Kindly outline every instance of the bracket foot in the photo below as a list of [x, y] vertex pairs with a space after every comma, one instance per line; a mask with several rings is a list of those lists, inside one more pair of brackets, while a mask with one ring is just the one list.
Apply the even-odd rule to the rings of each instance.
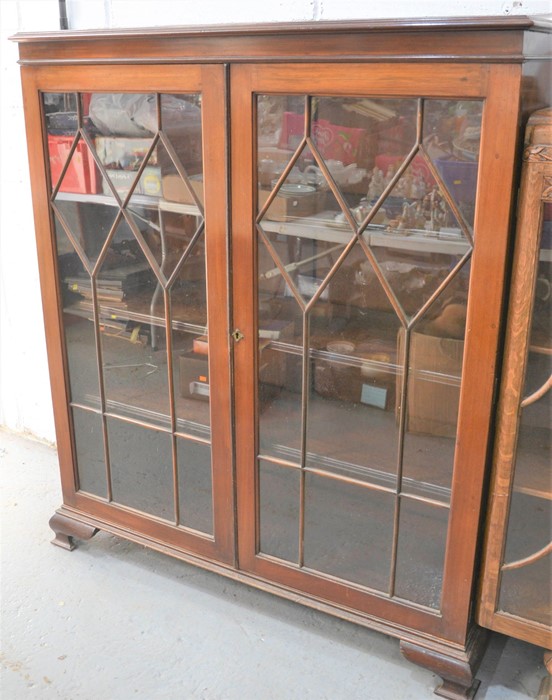
[[74, 539], [86, 540], [91, 539], [98, 531], [99, 529], [75, 519], [57, 510], [50, 520], [49, 525], [56, 535], [51, 543], [70, 551], [75, 549], [76, 545]]
[[427, 648], [417, 644], [401, 640], [400, 649], [404, 657], [414, 663], [430, 670], [441, 677], [444, 681], [434, 691], [436, 695], [453, 700], [473, 700], [480, 683], [474, 676], [486, 647], [487, 633], [480, 628], [476, 628], [465, 652], [454, 653], [448, 654], [446, 648]]

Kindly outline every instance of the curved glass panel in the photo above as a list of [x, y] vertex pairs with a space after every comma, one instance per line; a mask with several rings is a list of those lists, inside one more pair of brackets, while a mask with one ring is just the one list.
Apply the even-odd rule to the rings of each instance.
[[534, 293], [530, 340], [525, 374], [523, 397], [524, 405], [520, 407], [518, 434], [515, 458], [515, 468], [508, 520], [498, 609], [546, 625], [552, 625], [552, 591], [550, 584], [552, 576], [552, 479], [550, 467], [552, 450], [551, 440], [552, 426], [552, 309], [550, 302], [552, 271], [552, 259], [550, 247], [550, 233], [552, 229], [551, 209], [549, 204], [544, 210], [539, 259]]

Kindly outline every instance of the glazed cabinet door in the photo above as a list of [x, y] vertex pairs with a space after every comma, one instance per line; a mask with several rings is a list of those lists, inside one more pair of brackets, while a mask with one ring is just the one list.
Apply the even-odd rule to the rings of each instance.
[[156, 67], [113, 66], [23, 70], [37, 230], [65, 507], [190, 552], [229, 562], [233, 559], [227, 279], [225, 84], [224, 66]]
[[[517, 94], [519, 71], [510, 67], [463, 65], [325, 65], [236, 66], [232, 73], [233, 224], [232, 231], [234, 323], [244, 337], [235, 344], [236, 431], [239, 567], [334, 604], [463, 644], [466, 634], [491, 407], [506, 249], [514, 143], [503, 135], [514, 133], [518, 106], [503, 96]], [[499, 113], [503, 130], [493, 128]]]

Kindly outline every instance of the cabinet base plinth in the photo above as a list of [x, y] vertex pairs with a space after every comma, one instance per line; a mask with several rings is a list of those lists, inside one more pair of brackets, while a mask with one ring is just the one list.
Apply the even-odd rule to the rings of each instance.
[[463, 686], [453, 682], [446, 680], [434, 690], [435, 695], [453, 700], [472, 700], [475, 696], [480, 684], [479, 680], [475, 679], [472, 684], [468, 687]]
[[50, 520], [49, 525], [55, 534], [52, 544], [71, 551], [77, 547], [73, 539], [84, 540], [91, 539], [98, 531], [98, 529], [74, 519], [57, 510]]
[[485, 650], [488, 633], [480, 628], [475, 628], [465, 652], [447, 654], [447, 651], [427, 648], [405, 641], [400, 641], [400, 649], [404, 657], [415, 664], [427, 668], [444, 680], [434, 691], [436, 695], [453, 700], [471, 700], [475, 695], [480, 683], [474, 676]]

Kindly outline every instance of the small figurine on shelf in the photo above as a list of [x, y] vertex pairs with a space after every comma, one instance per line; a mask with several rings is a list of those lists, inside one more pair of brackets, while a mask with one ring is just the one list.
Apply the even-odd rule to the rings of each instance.
[[395, 165], [391, 164], [388, 167], [385, 177], [384, 181], [384, 185], [386, 188], [394, 177], [397, 171], [397, 167]]
[[424, 199], [424, 211], [429, 221], [429, 231], [439, 232], [444, 225], [445, 227], [447, 216], [447, 209], [445, 201], [443, 197], [435, 187], [429, 192]]
[[411, 190], [413, 182], [413, 177], [411, 173], [407, 171], [399, 180], [395, 186], [393, 192], [393, 196], [411, 198]]
[[419, 172], [414, 177], [412, 182], [410, 196], [415, 199], [419, 200], [423, 200], [425, 196], [427, 190], [424, 178]]
[[383, 172], [376, 166], [372, 170], [371, 178], [367, 194], [368, 201], [372, 201], [378, 198], [383, 192], [385, 188], [385, 184], [383, 176]]

